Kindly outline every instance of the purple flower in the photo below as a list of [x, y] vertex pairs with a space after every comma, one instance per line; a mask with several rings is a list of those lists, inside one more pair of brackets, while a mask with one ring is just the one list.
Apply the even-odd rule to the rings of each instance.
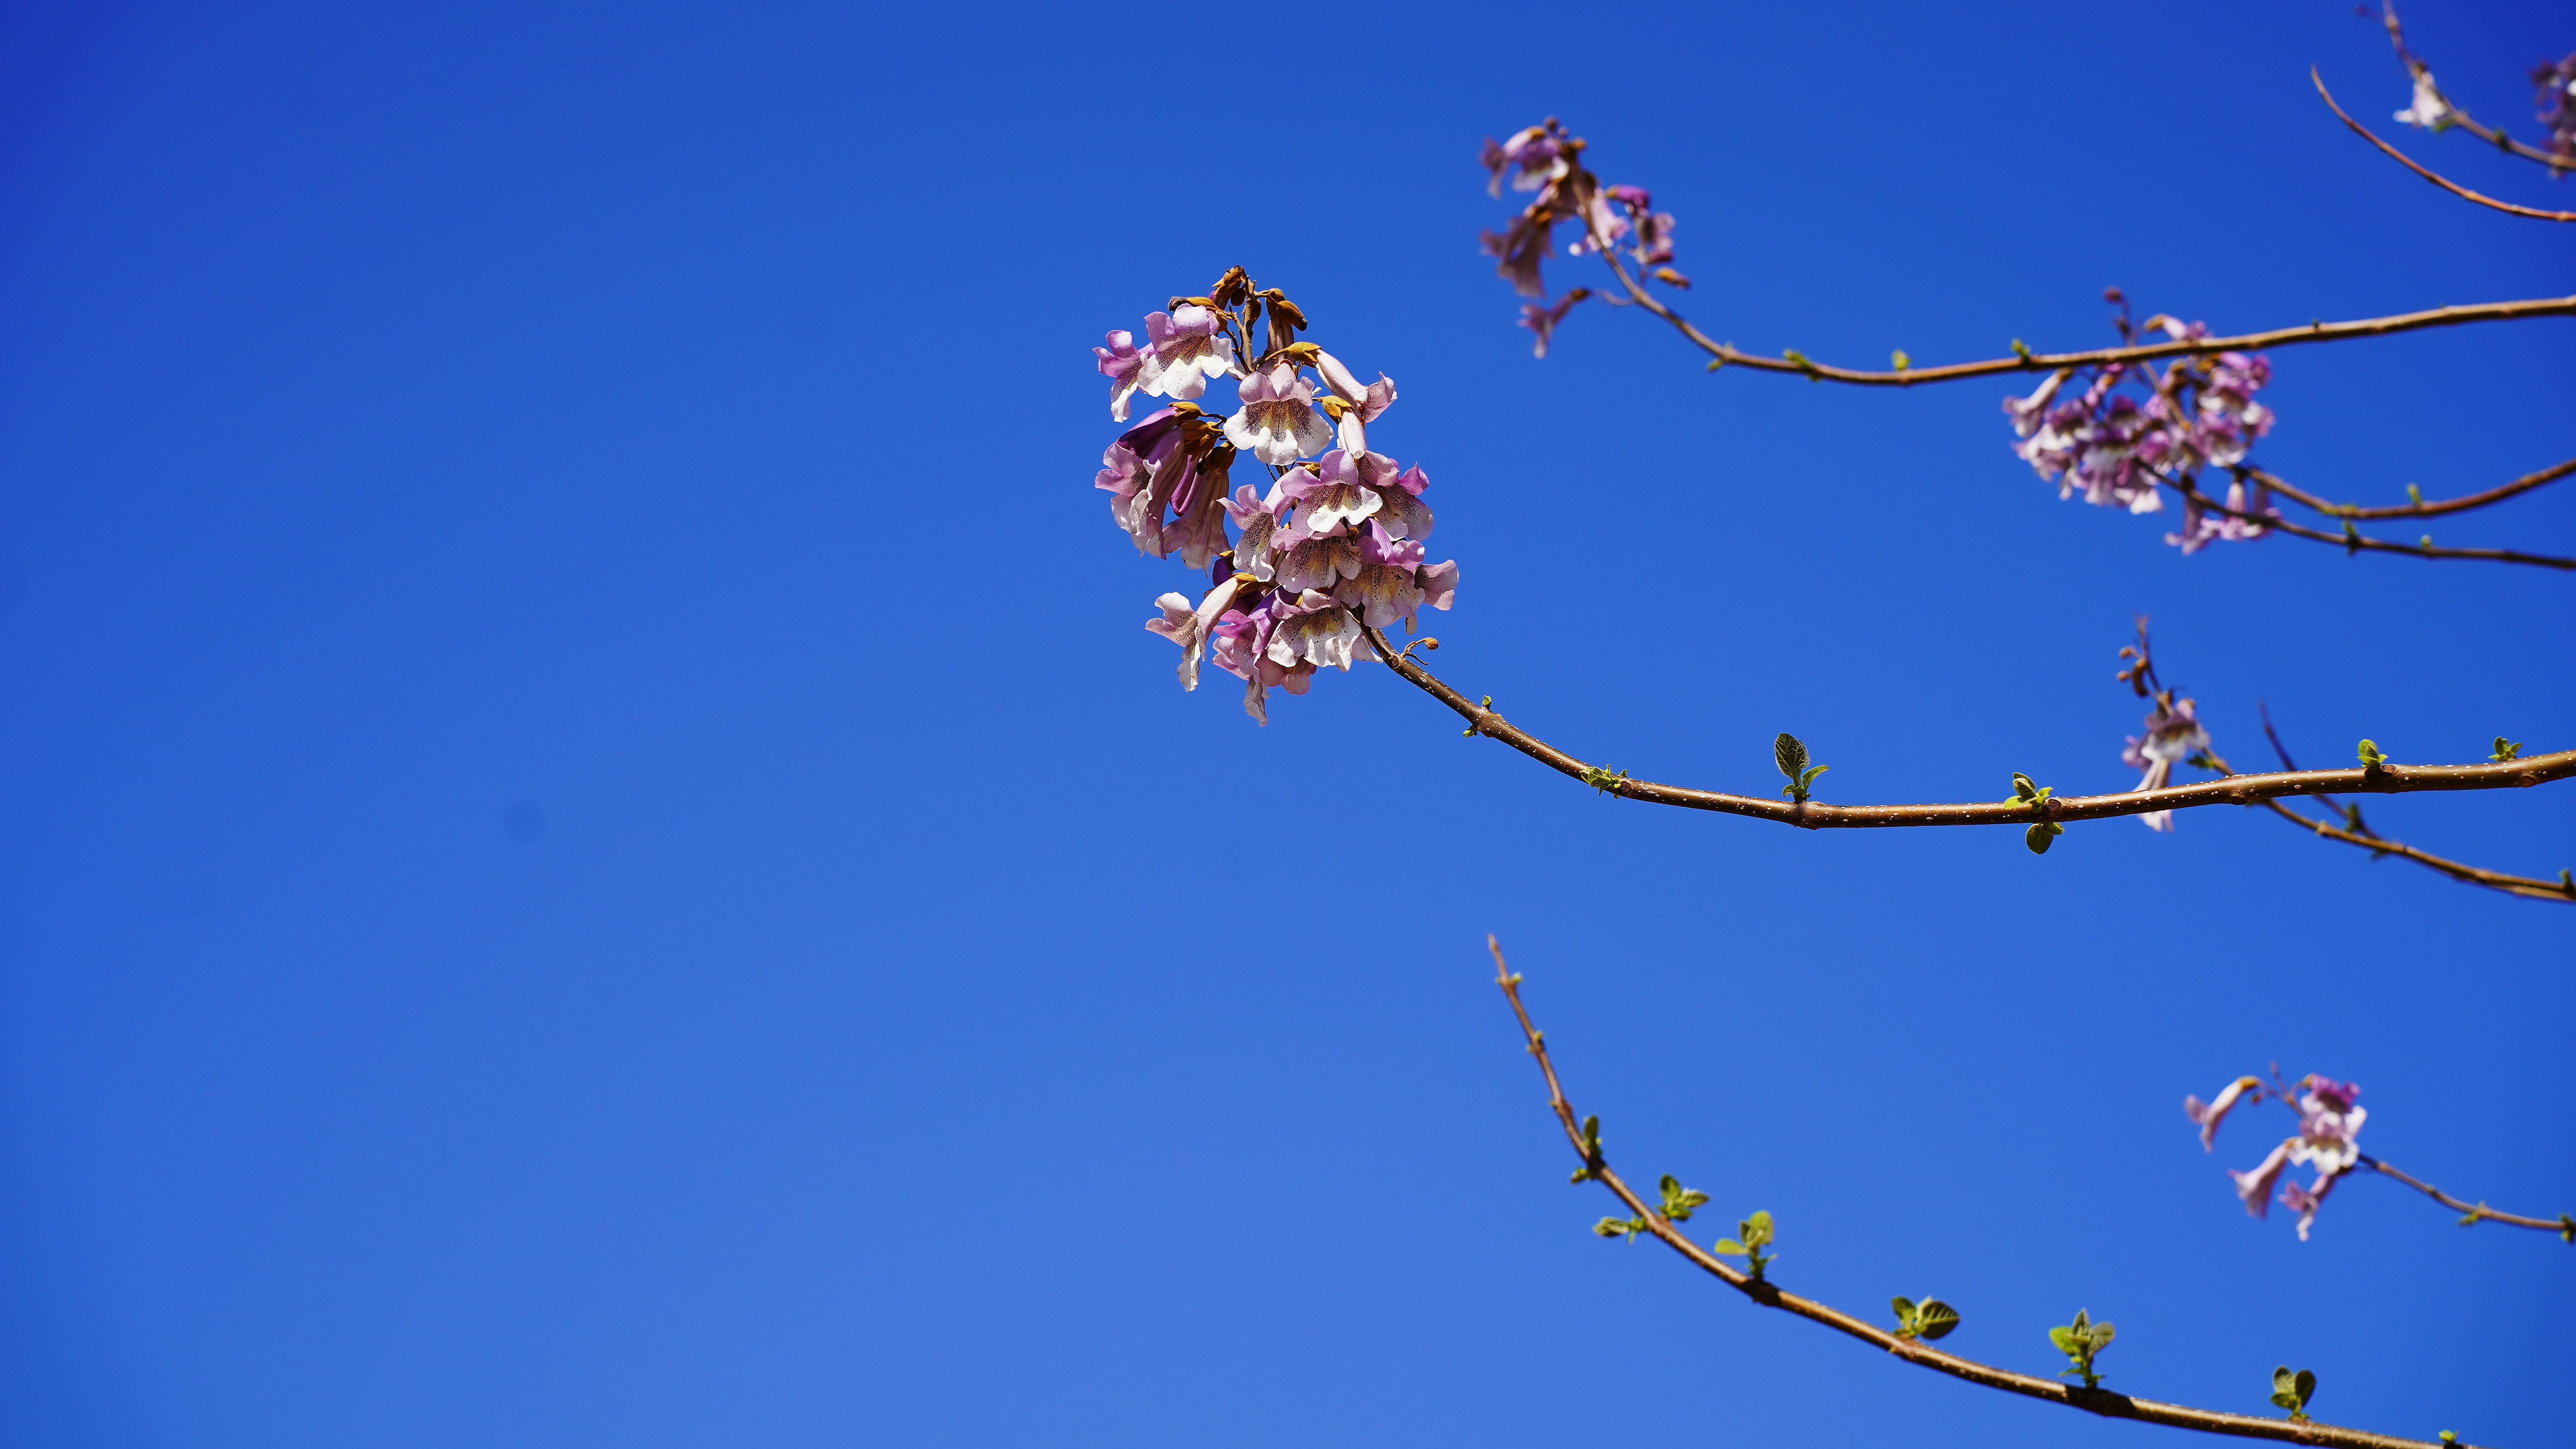
[[1225, 422], [1225, 437], [1237, 447], [1271, 466], [1285, 466], [1331, 442], [1334, 429], [1312, 407], [1314, 386], [1290, 365], [1282, 364], [1244, 380], [1239, 389], [1241, 408]]
[[[2209, 736], [2197, 720], [2193, 701], [2187, 698], [2175, 704], [2169, 691], [2156, 697], [2155, 705], [2145, 720], [2145, 735], [2128, 737], [2122, 762], [2145, 771], [2133, 794], [2166, 787], [2174, 764], [2209, 746]], [[2139, 817], [2151, 830], [2170, 831], [2172, 811], [2163, 810], [2144, 813]]]
[[1535, 333], [1533, 357], [1545, 358], [1554, 332], [1573, 306], [1586, 299], [1590, 294], [1587, 288], [1578, 287], [1571, 290], [1551, 308], [1533, 302], [1523, 304], [1519, 325]]
[[2200, 1135], [2205, 1151], [2212, 1150], [2215, 1134], [2224, 1118], [2240, 1101], [2259, 1102], [2264, 1094], [2263, 1084], [2255, 1077], [2243, 1076], [2228, 1084], [2211, 1103], [2204, 1104], [2195, 1096], [2186, 1096], [2185, 1109], [2190, 1120], [2201, 1128]]
[[1511, 282], [1516, 292], [1525, 297], [1544, 297], [1546, 289], [1540, 268], [1552, 248], [1553, 227], [1559, 218], [1550, 206], [1535, 203], [1513, 220], [1502, 234], [1484, 230], [1480, 235], [1480, 249], [1498, 259], [1497, 274]]
[[2536, 119], [2551, 132], [2550, 150], [2557, 156], [2576, 158], [2576, 52], [2554, 64], [2544, 61], [2534, 68], [2531, 76], [2536, 88]]
[[1333, 397], [1326, 405], [1333, 411], [1338, 426], [1337, 441], [1344, 450], [1357, 454], [1366, 451], [1365, 427], [1386, 411], [1397, 397], [1395, 386], [1382, 372], [1377, 382], [1363, 387], [1352, 372], [1333, 355], [1317, 350], [1315, 368]]
[[1171, 639], [1184, 650], [1178, 674], [1186, 692], [1196, 690], [1199, 665], [1204, 655], [1211, 625], [1225, 612], [1241, 586], [1239, 581], [1229, 578], [1213, 586], [1194, 609], [1184, 595], [1174, 592], [1160, 596], [1156, 601], [1162, 616], [1146, 622], [1147, 630]]
[[1568, 168], [1562, 128], [1551, 118], [1544, 123], [1521, 130], [1500, 144], [1487, 137], [1480, 159], [1489, 172], [1489, 195], [1500, 197], [1507, 171], [1514, 190], [1535, 191], [1563, 176]]
[[1114, 330], [1106, 334], [1107, 347], [1094, 347], [1099, 371], [1113, 382], [1110, 410], [1113, 421], [1124, 422], [1128, 420], [1130, 400], [1142, 383], [1147, 356], [1133, 345], [1132, 334], [1124, 330]]
[[1397, 539], [1373, 522], [1355, 543], [1356, 566], [1333, 592], [1342, 603], [1359, 612], [1362, 623], [1382, 630], [1401, 620], [1409, 626], [1422, 601], [1416, 578], [1424, 554], [1421, 544]]
[[1275, 581], [1279, 588], [1294, 594], [1310, 590], [1332, 593], [1342, 581], [1357, 577], [1362, 567], [1358, 540], [1344, 533], [1328, 536], [1306, 538], [1289, 546], [1278, 558]]
[[2166, 543], [2177, 545], [2186, 556], [2213, 541], [2248, 541], [2265, 536], [2270, 530], [2266, 524], [2236, 515], [2250, 513], [2275, 519], [2280, 515], [2271, 500], [2268, 487], [2258, 483], [2249, 501], [2245, 481], [2241, 477], [2230, 482], [2225, 505], [2227, 513], [2211, 513], [2201, 505], [2197, 492], [2186, 499], [2183, 531], [2166, 535]]

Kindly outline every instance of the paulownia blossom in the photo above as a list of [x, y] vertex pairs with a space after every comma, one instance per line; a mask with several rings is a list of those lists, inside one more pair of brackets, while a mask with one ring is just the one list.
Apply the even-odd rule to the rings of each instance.
[[2550, 150], [2554, 155], [2576, 160], [2576, 51], [2554, 64], [2544, 61], [2534, 68], [2532, 76], [2536, 89], [2536, 118], [2550, 133]]
[[[1128, 429], [1106, 450], [1095, 485], [1112, 494], [1112, 517], [1143, 552], [1206, 570], [1211, 584], [1195, 603], [1185, 593], [1165, 593], [1146, 627], [1181, 648], [1181, 684], [1193, 690], [1205, 659], [1246, 681], [1245, 710], [1264, 724], [1269, 690], [1305, 694], [1316, 672], [1374, 657], [1363, 628], [1413, 627], [1420, 608], [1450, 609], [1459, 576], [1456, 562], [1427, 563], [1422, 542], [1433, 529], [1426, 471], [1369, 448], [1368, 428], [1396, 402], [1397, 387], [1381, 373], [1373, 383], [1313, 343], [1292, 340], [1304, 318], [1276, 291], [1260, 291], [1236, 268], [1203, 298], [1176, 299], [1171, 312], [1149, 317], [1147, 347], [1118, 331], [1094, 354], [1113, 384], [1112, 416], [1121, 421], [1130, 395], [1162, 386], [1175, 400]], [[1238, 409], [1224, 419], [1188, 400], [1219, 375], [1238, 381]], [[1249, 483], [1228, 490], [1230, 469], [1246, 454], [1272, 474], [1266, 493]], [[1246, 344], [1265, 309], [1272, 313], [1269, 351], [1255, 356]], [[1524, 144], [1520, 154], [1543, 187], [1551, 154]]]
[[[2128, 737], [2122, 762], [2145, 771], [2134, 792], [2162, 789], [2169, 784], [2173, 766], [2208, 748], [2211, 739], [2196, 717], [2194, 702], [2188, 698], [2175, 702], [2169, 689], [2158, 694], [2144, 725], [2144, 735]], [[2170, 831], [2173, 823], [2171, 810], [2147, 812], [2137, 817], [2151, 830]], [[2223, 1115], [2225, 1106], [2216, 1109]]]
[[[2266, 1217], [2276, 1184], [2280, 1187], [2278, 1200], [2300, 1214], [2296, 1232], [2306, 1241], [2318, 1211], [2338, 1180], [2361, 1161], [2356, 1139], [2368, 1113], [2356, 1105], [2359, 1086], [2312, 1074], [2301, 1080], [2295, 1100], [2300, 1119], [2296, 1133], [2280, 1142], [2250, 1171], [2228, 1173], [2250, 1216]], [[2260, 1102], [2268, 1095], [2291, 1102], [2290, 1089], [2266, 1086], [2259, 1078], [2245, 1075], [2228, 1084], [2210, 1104], [2189, 1096], [2184, 1104], [2187, 1117], [2200, 1128], [2204, 1150], [2211, 1150], [2220, 1123], [2233, 1108]], [[2308, 1165], [2316, 1173], [2310, 1184], [2279, 1183], [2284, 1173], [2292, 1165]]]
[[[2231, 484], [2226, 508], [2254, 519], [2212, 513], [2197, 502], [2196, 478], [2205, 467], [2235, 469], [2275, 422], [2273, 413], [2253, 397], [2269, 380], [2269, 362], [2258, 354], [2231, 352], [2175, 359], [2160, 372], [2149, 364], [2121, 363], [2058, 370], [2029, 395], [2002, 401], [2018, 440], [2013, 450], [2045, 480], [2059, 483], [2061, 500], [2080, 493], [2091, 505], [2123, 507], [2134, 514], [2162, 511], [2161, 487], [2188, 488], [2184, 530], [2166, 537], [2188, 554], [2210, 542], [2258, 539], [2269, 530], [2258, 519], [2275, 515], [2268, 493], [2258, 486], [2249, 499], [2242, 477]], [[2180, 341], [2207, 336], [2206, 324], [2158, 316], [2145, 324]], [[2123, 300], [2122, 334], [2134, 341]]]
[[1566, 133], [1558, 119], [1551, 117], [1499, 144], [1487, 138], [1481, 159], [1490, 173], [1488, 193], [1499, 197], [1507, 175], [1515, 189], [1538, 193], [1504, 231], [1482, 233], [1482, 249], [1497, 259], [1497, 272], [1527, 299], [1519, 324], [1535, 333], [1534, 356], [1545, 357], [1554, 330], [1573, 306], [1591, 293], [1576, 287], [1554, 304], [1547, 303], [1542, 264], [1553, 249], [1554, 228], [1562, 221], [1577, 221], [1582, 231], [1566, 248], [1570, 256], [1606, 251], [1633, 234], [1629, 255], [1652, 279], [1687, 289], [1689, 280], [1672, 269], [1674, 216], [1652, 210], [1650, 195], [1641, 187], [1603, 184], [1579, 163], [1585, 142]]

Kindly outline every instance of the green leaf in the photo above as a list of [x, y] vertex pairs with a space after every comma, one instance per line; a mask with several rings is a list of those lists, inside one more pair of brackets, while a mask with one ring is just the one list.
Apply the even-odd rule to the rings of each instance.
[[2359, 742], [2357, 757], [2366, 769], [2381, 766], [2390, 762], [2372, 740], [2365, 738]]
[[1627, 1230], [1627, 1221], [1616, 1217], [1604, 1217], [1596, 1223], [1593, 1229], [1597, 1235], [1606, 1238], [1621, 1237]]
[[1809, 759], [1809, 752], [1804, 743], [1784, 731], [1775, 738], [1775, 763], [1783, 775], [1794, 782], [1798, 780]]
[[1917, 1310], [1916, 1320], [1919, 1336], [1928, 1340], [1939, 1340], [1959, 1325], [1961, 1318], [1955, 1309], [1938, 1299], [1926, 1299]]
[[1822, 764], [1818, 764], [1808, 767], [1798, 778], [1798, 785], [1802, 791], [1811, 787], [1814, 779], [1822, 773], [1826, 772], [1830, 767]]
[[2085, 1342], [2074, 1330], [2062, 1326], [2048, 1329], [2049, 1340], [2061, 1351], [2071, 1356], [2078, 1354], [2078, 1346]]
[[1910, 1328], [1917, 1312], [1915, 1304], [1908, 1298], [1899, 1296], [1891, 1299], [1891, 1305], [1900, 1324]]
[[1722, 1238], [1713, 1245], [1712, 1251], [1721, 1256], [1750, 1256], [1750, 1250], [1743, 1244], [1731, 1238]]
[[1895, 370], [1902, 372], [1910, 369], [1910, 358], [1905, 351], [1899, 349], [1892, 352], [1892, 360]]
[[2115, 1334], [2115, 1326], [2107, 1322], [2091, 1325], [2089, 1333], [2092, 1346], [2097, 1350], [2111, 1342]]
[[1768, 1211], [1758, 1210], [1740, 1224], [1740, 1230], [1744, 1242], [1757, 1247], [1772, 1242], [1775, 1236], [1773, 1220]]

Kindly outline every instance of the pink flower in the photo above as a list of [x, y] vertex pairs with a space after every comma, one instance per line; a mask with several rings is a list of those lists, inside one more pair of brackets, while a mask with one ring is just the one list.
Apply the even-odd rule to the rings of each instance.
[[1381, 509], [1384, 495], [1373, 484], [1395, 478], [1393, 460], [1382, 455], [1362, 454], [1356, 463], [1351, 454], [1337, 448], [1321, 457], [1313, 473], [1295, 469], [1281, 479], [1282, 490], [1297, 506], [1288, 521], [1292, 530], [1309, 536], [1337, 532], [1345, 523], [1355, 527]]
[[1153, 312], [1145, 319], [1150, 339], [1141, 376], [1144, 392], [1184, 400], [1201, 396], [1208, 381], [1232, 373], [1235, 363], [1232, 340], [1223, 332], [1220, 316], [1203, 306], [1185, 305], [1171, 313]]
[[2266, 1217], [2272, 1188], [2288, 1163], [2289, 1143], [2278, 1145], [2252, 1172], [2228, 1172], [2249, 1214], [2259, 1218]]
[[1278, 587], [1294, 595], [1309, 590], [1332, 592], [1345, 580], [1357, 577], [1362, 566], [1358, 539], [1338, 534], [1331, 536], [1307, 538], [1290, 546], [1279, 558], [1276, 566]]
[[[2195, 716], [2194, 702], [2188, 698], [2173, 704], [2169, 692], [2159, 696], [2145, 723], [2146, 735], [2128, 738], [2122, 761], [2145, 772], [2133, 793], [2165, 788], [2175, 763], [2188, 759], [2195, 751], [2206, 749], [2211, 740]], [[2151, 830], [2170, 831], [2172, 816], [2171, 810], [2147, 812], [2139, 817]]]
[[1133, 346], [1132, 334], [1123, 329], [1106, 333], [1107, 347], [1094, 347], [1098, 370], [1113, 382], [1110, 410], [1113, 421], [1124, 422], [1128, 420], [1130, 400], [1141, 384], [1147, 359], [1145, 354]]
[[1160, 596], [1156, 601], [1162, 615], [1144, 625], [1151, 632], [1170, 639], [1184, 650], [1178, 674], [1185, 691], [1194, 691], [1197, 685], [1198, 667], [1205, 650], [1211, 624], [1226, 611], [1241, 584], [1237, 579], [1228, 578], [1211, 589], [1194, 609], [1185, 596], [1176, 592]]
[[1315, 368], [1336, 400], [1331, 405], [1337, 424], [1337, 442], [1346, 452], [1361, 453], [1366, 451], [1366, 425], [1376, 420], [1396, 399], [1396, 388], [1382, 372], [1377, 382], [1363, 387], [1352, 372], [1336, 358], [1318, 350]]
[[1514, 190], [1535, 191], [1567, 173], [1568, 165], [1564, 155], [1562, 128], [1551, 117], [1540, 125], [1524, 128], [1499, 145], [1488, 136], [1483, 145], [1481, 161], [1490, 172], [1489, 195], [1499, 197], [1508, 171]]
[[2240, 1101], [2257, 1102], [2262, 1100], [2264, 1089], [2260, 1080], [2250, 1075], [2238, 1078], [2223, 1088], [2214, 1101], [2204, 1105], [2195, 1095], [2186, 1097], [2185, 1110], [2190, 1120], [2201, 1128], [2201, 1138], [2205, 1151], [2213, 1150], [2214, 1136], [2224, 1118]]
[[1241, 408], [1225, 422], [1225, 436], [1238, 448], [1273, 466], [1284, 466], [1321, 449], [1332, 440], [1333, 429], [1312, 407], [1314, 386], [1289, 365], [1281, 364], [1245, 380], [1240, 387]]
[[1275, 620], [1266, 658], [1286, 668], [1301, 663], [1316, 667], [1333, 667], [1347, 671], [1355, 657], [1373, 657], [1361, 642], [1360, 627], [1343, 605], [1322, 593], [1307, 590], [1290, 603], [1283, 597], [1274, 604]]
[[2309, 1187], [2303, 1188], [2293, 1182], [2283, 1186], [2280, 1199], [2284, 1205], [2300, 1212], [2297, 1230], [2300, 1241], [2307, 1241], [2318, 1210], [2340, 1176], [2340, 1172], [2320, 1174]]
[[1395, 539], [1381, 526], [1372, 522], [1357, 543], [1354, 569], [1333, 592], [1340, 601], [1359, 612], [1363, 623], [1383, 630], [1401, 620], [1409, 624], [1422, 602], [1416, 576], [1424, 554], [1421, 544]]

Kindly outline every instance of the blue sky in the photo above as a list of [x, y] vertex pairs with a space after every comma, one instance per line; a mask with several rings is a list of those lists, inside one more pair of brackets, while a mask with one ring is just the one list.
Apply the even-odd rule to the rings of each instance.
[[[2401, 761], [2477, 759], [2497, 732], [2558, 748], [2572, 708], [2567, 578], [2269, 542], [2177, 558], [2154, 521], [2061, 503], [2016, 460], [1989, 384], [1886, 394], [1719, 374], [1641, 317], [1579, 312], [1541, 363], [1473, 238], [1493, 224], [1475, 146], [1553, 112], [1678, 217], [1691, 316], [1751, 350], [1930, 361], [2108, 341], [2101, 287], [2230, 330], [2571, 290], [2566, 236], [2447, 200], [2343, 133], [2306, 87], [2312, 62], [2365, 117], [2407, 99], [2378, 29], [2342, 6], [1382, 8], [1245, 23], [1228, 11], [449, 5], [18, 7], [0, 29], [0, 1440], [43, 1445], [1549, 1444], [1699, 1436], [1807, 1444], [2112, 1445], [2156, 1434], [1961, 1387], [1743, 1303], [1652, 1247], [1601, 1243], [1481, 952], [1496, 931], [1615, 1162], [1709, 1190], [1710, 1234], [1757, 1206], [1780, 1219], [1781, 1281], [1858, 1311], [1932, 1292], [1962, 1308], [1961, 1352], [2047, 1374], [2046, 1329], [2082, 1306], [2119, 1324], [2112, 1388], [2259, 1413], [2275, 1363], [2314, 1368], [2327, 1420], [2528, 1445], [2576, 1432], [2551, 1345], [2572, 1259], [2545, 1236], [2457, 1228], [2383, 1180], [2346, 1186], [2307, 1243], [2239, 1212], [2224, 1177], [2262, 1133], [2200, 1153], [2177, 1104], [2268, 1061], [2360, 1080], [2372, 1151], [2499, 1207], [2572, 1210], [2569, 910], [2479, 892], [2236, 812], [2078, 826], [2042, 861], [2007, 831], [1810, 834], [1605, 800], [1482, 740], [1382, 671], [1330, 677], [1256, 730], [1223, 687], [1184, 696], [1143, 620], [1184, 571], [1134, 556], [1089, 481], [1112, 426], [1087, 347], [1237, 262], [1298, 299], [1335, 352], [1404, 391], [1371, 440], [1430, 469], [1440, 548], [1464, 573], [1437, 668], [1575, 753], [1654, 778], [1763, 793], [1775, 731], [1806, 738], [1835, 800], [1999, 799], [2015, 769], [2070, 792], [2118, 789], [2138, 703], [2110, 677], [2136, 611], [2229, 754], [2259, 759], [2258, 699], [2319, 764], [2371, 735]], [[2478, 489], [2576, 452], [2576, 322], [2553, 321], [2276, 353], [2270, 466], [2339, 499]], [[2536, 875], [2576, 863], [2576, 787], [2374, 805], [2374, 824], [2425, 847]], [[2550, 7], [2418, 7], [2412, 36], [2461, 100], [2529, 135], [2527, 67], [2576, 43]], [[2576, 551], [2572, 492], [2438, 525], [2439, 540]], [[2562, 207], [2571, 193], [2464, 140], [2405, 138], [2471, 184]]]

